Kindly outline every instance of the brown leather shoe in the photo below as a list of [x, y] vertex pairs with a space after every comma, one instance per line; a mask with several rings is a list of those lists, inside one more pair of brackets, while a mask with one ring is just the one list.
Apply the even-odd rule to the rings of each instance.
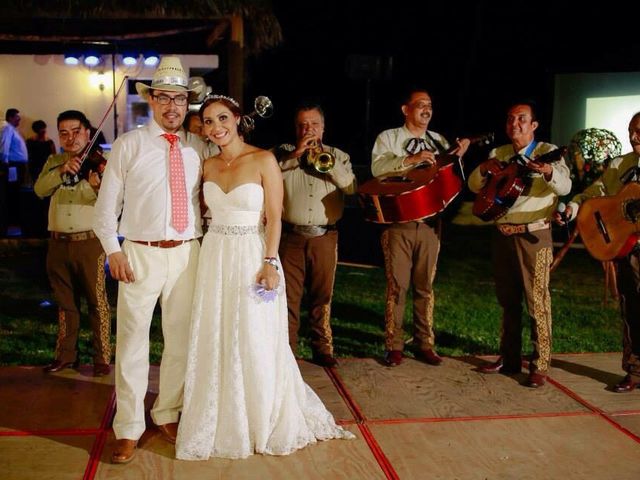
[[434, 366], [438, 366], [442, 364], [443, 360], [433, 349], [426, 349], [424, 350], [419, 350], [416, 354], [416, 359], [420, 360], [430, 365]]
[[329, 354], [314, 354], [312, 359], [313, 363], [314, 363], [323, 367], [332, 368], [337, 367], [338, 363], [336, 358]]
[[162, 425], [158, 425], [158, 429], [162, 435], [164, 439], [170, 443], [175, 444], [177, 435], [178, 427], [178, 423], [177, 422], [173, 423], [170, 423]]
[[387, 366], [393, 366], [391, 367], [397, 366], [401, 364], [403, 360], [403, 352], [399, 350], [391, 350], [386, 352], [384, 360]]
[[111, 457], [112, 463], [117, 464], [124, 464], [130, 462], [133, 458], [135, 456], [137, 444], [137, 440], [123, 439], [117, 439], [115, 447]]
[[95, 377], [99, 377], [106, 376], [110, 374], [111, 368], [109, 364], [97, 363], [95, 363], [93, 367], [93, 376]]
[[42, 368], [44, 373], [54, 373], [69, 368], [78, 369], [79, 365], [79, 360], [77, 359], [72, 362], [62, 362], [58, 360], [53, 361], [52, 363]]
[[477, 370], [481, 373], [486, 374], [494, 374], [498, 373], [507, 374], [515, 374], [521, 372], [521, 368], [511, 368], [505, 367], [502, 357], [499, 357], [495, 362], [489, 363], [479, 366]]
[[625, 393], [630, 392], [635, 389], [640, 387], [640, 382], [634, 381], [630, 375], [626, 375], [624, 379], [613, 387], [613, 391], [617, 393]]
[[525, 386], [532, 388], [538, 388], [544, 386], [546, 382], [546, 375], [542, 374], [538, 372], [531, 372], [528, 377], [527, 382], [526, 380]]

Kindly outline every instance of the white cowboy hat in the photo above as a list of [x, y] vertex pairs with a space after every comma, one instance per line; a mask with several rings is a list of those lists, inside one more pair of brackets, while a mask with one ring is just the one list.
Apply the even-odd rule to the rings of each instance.
[[179, 92], [198, 93], [198, 87], [190, 85], [188, 76], [183, 67], [179, 58], [174, 56], [161, 57], [162, 58], [154, 75], [150, 86], [140, 82], [136, 82], [135, 86], [138, 93], [141, 97], [147, 99], [149, 94], [149, 90], [157, 90]]

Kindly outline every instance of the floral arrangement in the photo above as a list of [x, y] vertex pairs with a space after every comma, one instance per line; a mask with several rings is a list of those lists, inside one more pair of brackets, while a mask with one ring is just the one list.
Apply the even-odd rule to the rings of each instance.
[[577, 132], [573, 137], [569, 146], [569, 155], [572, 166], [572, 178], [574, 185], [581, 190], [593, 183], [602, 173], [608, 164], [610, 160], [621, 154], [622, 147], [620, 142], [613, 132], [605, 129], [589, 128]]
[[278, 296], [283, 290], [282, 285], [278, 285], [275, 289], [269, 290], [264, 287], [264, 285], [258, 283], [252, 284], [249, 289], [249, 293], [256, 303], [267, 303], [274, 302]]

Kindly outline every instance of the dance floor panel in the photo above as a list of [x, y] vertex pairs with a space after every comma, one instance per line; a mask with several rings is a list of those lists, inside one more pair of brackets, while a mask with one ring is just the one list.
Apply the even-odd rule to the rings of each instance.
[[611, 387], [620, 381], [623, 375], [621, 367], [621, 353], [603, 353], [601, 354], [580, 354], [572, 355], [568, 354], [555, 356], [552, 361], [551, 377], [568, 388], [582, 399], [600, 410], [610, 413], [623, 411], [634, 410], [640, 413], [640, 403], [636, 394], [620, 394], [613, 391]]
[[356, 425], [346, 427], [359, 437], [355, 440], [339, 440], [322, 442], [282, 457], [255, 455], [243, 460], [213, 459], [206, 461], [185, 461], [175, 460], [175, 448], [157, 435], [146, 435], [141, 440], [141, 445], [134, 461], [127, 465], [113, 465], [109, 463], [109, 454], [112, 450], [114, 441], [112, 435], [108, 440], [95, 478], [99, 480], [115, 479], [119, 480], [147, 478], [195, 479], [206, 478], [233, 479], [345, 479], [384, 479], [385, 477], [367, 444], [362, 437]]
[[399, 367], [386, 367], [371, 359], [343, 361], [338, 374], [359, 406], [365, 418], [369, 420], [392, 419], [470, 417], [504, 415], [525, 415], [560, 412], [586, 412], [587, 408], [555, 388], [530, 389], [520, 386], [526, 379], [526, 373], [512, 376], [498, 375], [485, 375], [476, 371], [477, 366], [483, 362], [478, 358], [445, 358], [441, 366], [435, 367], [407, 358]]
[[58, 435], [54, 436], [0, 436], [0, 478], [7, 480], [77, 480], [83, 478], [96, 437], [95, 435]]
[[109, 377], [95, 378], [91, 376], [92, 370], [91, 366], [84, 366], [78, 371], [69, 369], [53, 374], [43, 374], [41, 367], [0, 367], [0, 432], [16, 430], [20, 431], [74, 429], [99, 429], [107, 406], [113, 394], [113, 372]]
[[448, 479], [483, 480], [489, 478], [493, 480], [558, 479], [598, 479], [637, 480], [640, 476], [640, 463], [632, 460], [638, 457], [639, 447], [637, 442], [619, 433], [616, 428], [596, 417], [582, 415], [566, 417], [495, 419], [460, 422], [417, 423], [397, 425], [377, 424], [369, 426], [400, 479]]
[[113, 374], [99, 379], [92, 378], [90, 365], [48, 376], [38, 367], [0, 367], [0, 478], [10, 480], [37, 479], [217, 478], [340, 479], [413, 478], [454, 479], [601, 478], [640, 479], [640, 464], [632, 460], [640, 450], [640, 389], [623, 395], [612, 392], [610, 387], [621, 379], [620, 353], [555, 355], [548, 385], [538, 390], [522, 387], [527, 372], [512, 376], [479, 374], [476, 367], [487, 359], [472, 357], [446, 358], [442, 366], [435, 367], [410, 359], [397, 368], [388, 368], [375, 359], [341, 359], [338, 369], [328, 370], [304, 361], [298, 362], [304, 379], [317, 392], [338, 421], [356, 435], [357, 439], [321, 442], [284, 457], [255, 455], [245, 460], [212, 459], [205, 462], [175, 461], [175, 447], [163, 440], [148, 415], [158, 390], [158, 367], [151, 367], [147, 398], [147, 429], [134, 459], [128, 465], [114, 465], [109, 462], [115, 440], [111, 426], [115, 405]]

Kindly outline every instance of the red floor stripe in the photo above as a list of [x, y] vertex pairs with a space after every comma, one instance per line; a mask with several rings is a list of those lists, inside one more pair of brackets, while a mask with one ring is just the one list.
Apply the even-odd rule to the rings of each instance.
[[0, 431], [0, 437], [13, 437], [36, 436], [71, 436], [94, 435], [98, 434], [102, 431], [98, 428], [88, 428], [84, 429], [48, 429], [24, 430]]
[[433, 423], [456, 422], [495, 420], [526, 419], [533, 418], [546, 418], [561, 417], [584, 416], [594, 416], [598, 414], [589, 410], [588, 412], [553, 412], [545, 413], [523, 414], [501, 415], [472, 416], [464, 417], [435, 417], [384, 419], [368, 420], [367, 423], [369, 424], [386, 425], [413, 423]]
[[399, 480], [399, 476], [386, 456], [383, 452], [377, 441], [366, 424], [357, 424], [365, 440], [381, 468], [385, 474], [386, 478], [392, 480]]
[[115, 410], [115, 390], [114, 390], [104, 412], [100, 428], [100, 432], [97, 436], [93, 447], [83, 476], [83, 480], [93, 480], [97, 471], [109, 431], [109, 429]]
[[345, 402], [348, 408], [356, 420], [357, 423], [362, 423], [366, 421], [366, 418], [359, 406], [352, 396], [335, 368], [325, 368], [325, 370], [338, 392]]
[[552, 378], [547, 377], [548, 382], [575, 400], [591, 410], [615, 428], [640, 444], [640, 437], [627, 429], [608, 416], [604, 411], [590, 403], [571, 390]]

